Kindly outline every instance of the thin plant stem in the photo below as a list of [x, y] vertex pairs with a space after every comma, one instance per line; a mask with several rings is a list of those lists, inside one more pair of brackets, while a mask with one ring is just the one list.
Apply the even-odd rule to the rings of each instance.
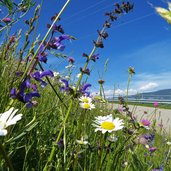
[[[84, 65], [83, 69], [84, 71], [87, 67], [89, 63], [90, 59], [90, 58], [94, 53], [96, 50], [95, 44], [89, 56], [89, 60], [88, 58], [86, 62]], [[81, 74], [77, 82], [75, 90], [77, 90], [80, 84], [83, 77], [83, 73], [81, 71]]]
[[[94, 44], [92, 51], [91, 51], [85, 64], [84, 65], [83, 69], [84, 71], [87, 67], [91, 59], [91, 57], [95, 52], [97, 48]], [[80, 84], [83, 77], [83, 72], [81, 72], [81, 74], [77, 82], [75, 90], [77, 90]], [[104, 26], [101, 31], [101, 34], [106, 28], [106, 26]], [[97, 41], [100, 39], [100, 36], [98, 36]]]
[[[50, 86], [55, 93], [56, 95], [62, 103], [66, 109], [68, 108], [66, 104], [65, 104], [63, 100], [54, 87], [51, 82], [49, 78], [46, 76], [46, 78]], [[39, 62], [38, 64], [39, 66], [42, 71], [44, 71], [44, 70], [41, 64]]]
[[[56, 138], [55, 144], [58, 142], [61, 136], [66, 122], [68, 118], [73, 104], [73, 100], [71, 98], [70, 104], [65, 117], [63, 123], [63, 124], [58, 135], [57, 140]], [[55, 153], [56, 147], [53, 142], [53, 145], [50, 155], [46, 164], [43, 170], [44, 171], [49, 171], [48, 167], [49, 165], [52, 161]]]
[[128, 98], [129, 88], [132, 76], [132, 74], [129, 74], [128, 77], [127, 89], [126, 94], [126, 105], [128, 105]]
[[[38, 25], [38, 21], [40, 20], [36, 20], [36, 23], [35, 28], [33, 33], [32, 42], [33, 43], [35, 38]], [[39, 16], [40, 15], [44, 1], [45, 0], [41, 0], [39, 12]]]
[[97, 167], [96, 171], [100, 171], [101, 169], [101, 163], [103, 158], [103, 154], [104, 144], [105, 143], [104, 140], [104, 136], [105, 135], [101, 134], [100, 143], [100, 148], [101, 146], [100, 151], [97, 163]]
[[[30, 8], [30, 4], [29, 7], [26, 12], [19, 17], [14, 21], [13, 21], [9, 24], [0, 29], [0, 33], [4, 30], [9, 26], [11, 26], [17, 22], [26, 15]], [[19, 12], [17, 10], [12, 13]], [[6, 15], [6, 17], [7, 17], [7, 16]], [[4, 16], [4, 18], [5, 18], [5, 17]]]
[[30, 62], [26, 68], [23, 75], [22, 76], [21, 81], [24, 79], [28, 72], [35, 59], [36, 58], [39, 51], [41, 47], [49, 35], [54, 26], [54, 25], [57, 21], [61, 15], [64, 11], [68, 4], [69, 4], [70, 0], [67, 0], [67, 1], [64, 5], [63, 7], [54, 20], [51, 26], [44, 37], [37, 49]]
[[0, 142], [0, 152], [4, 158], [6, 163], [8, 166], [10, 171], [14, 171], [14, 169], [9, 157], [8, 156], [6, 153], [6, 152], [2, 144]]

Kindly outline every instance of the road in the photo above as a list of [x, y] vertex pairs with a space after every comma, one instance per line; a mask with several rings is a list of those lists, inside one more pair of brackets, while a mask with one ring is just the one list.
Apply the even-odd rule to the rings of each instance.
[[[130, 105], [129, 106], [130, 111], [132, 111], [133, 115], [136, 116], [139, 121], [143, 119], [147, 119], [151, 121], [155, 119], [156, 119], [157, 124], [156, 124], [159, 129], [160, 127], [159, 128], [158, 124], [163, 125], [163, 129], [166, 130], [171, 136], [171, 109], [163, 109], [151, 107], [140, 106], [136, 106]], [[121, 107], [117, 104], [114, 104], [114, 108], [119, 108]]]

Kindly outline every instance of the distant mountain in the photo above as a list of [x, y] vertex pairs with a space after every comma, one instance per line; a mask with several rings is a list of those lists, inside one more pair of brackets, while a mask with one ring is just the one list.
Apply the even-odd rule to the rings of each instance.
[[144, 95], [171, 95], [171, 89], [162, 89], [164, 90], [160, 90], [152, 92], [142, 93]]
[[164, 90], [160, 90], [152, 92], [142, 93], [136, 95], [132, 95], [128, 97], [130, 98], [145, 99], [162, 99], [169, 100], [167, 99], [171, 100], [171, 89], [162, 89]]

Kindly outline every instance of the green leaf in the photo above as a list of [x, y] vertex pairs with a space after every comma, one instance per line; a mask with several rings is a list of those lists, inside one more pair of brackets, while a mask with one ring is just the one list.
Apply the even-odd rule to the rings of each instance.
[[8, 9], [10, 13], [12, 12], [13, 8], [13, 3], [9, 0], [4, 0], [4, 4]]
[[73, 36], [70, 35], [69, 37], [73, 40], [77, 40], [77, 38]]
[[52, 50], [51, 54], [58, 58], [62, 57], [63, 58], [67, 58], [67, 55], [60, 53], [56, 53], [53, 51]]

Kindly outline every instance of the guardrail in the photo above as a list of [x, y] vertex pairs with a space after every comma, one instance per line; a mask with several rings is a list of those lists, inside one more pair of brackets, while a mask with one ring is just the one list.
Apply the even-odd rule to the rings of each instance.
[[[137, 98], [129, 97], [128, 100], [129, 102], [144, 103], [152, 103], [157, 102], [163, 104], [171, 104], [171, 95], [155, 95], [149, 96], [145, 95], [145, 96], [140, 97], [142, 98]], [[112, 97], [109, 96], [105, 98], [110, 102], [114, 101], [118, 101], [118, 97], [120, 96], [116, 96]], [[127, 98], [123, 96], [122, 96], [125, 100]]]

